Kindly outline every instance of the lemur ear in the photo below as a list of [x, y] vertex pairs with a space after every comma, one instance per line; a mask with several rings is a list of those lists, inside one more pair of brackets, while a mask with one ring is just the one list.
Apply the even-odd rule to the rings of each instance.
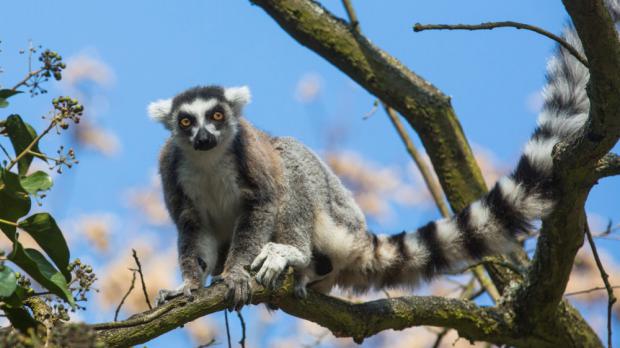
[[237, 105], [237, 106], [241, 107], [247, 104], [251, 101], [251, 95], [250, 90], [248, 86], [241, 86], [237, 87], [224, 88], [224, 95], [227, 100], [232, 103]]
[[172, 99], [161, 99], [150, 103], [147, 108], [149, 116], [154, 120], [163, 124], [166, 128], [170, 128], [168, 122], [168, 118], [170, 114], [172, 106]]

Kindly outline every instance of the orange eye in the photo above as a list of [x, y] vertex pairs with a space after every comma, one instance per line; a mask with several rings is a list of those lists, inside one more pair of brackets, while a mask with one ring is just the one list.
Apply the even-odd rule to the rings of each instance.
[[220, 121], [224, 119], [224, 114], [220, 112], [216, 112], [212, 114], [212, 119], [216, 121]]
[[181, 119], [180, 118], [179, 124], [183, 127], [189, 127], [192, 123], [190, 119], [186, 117]]

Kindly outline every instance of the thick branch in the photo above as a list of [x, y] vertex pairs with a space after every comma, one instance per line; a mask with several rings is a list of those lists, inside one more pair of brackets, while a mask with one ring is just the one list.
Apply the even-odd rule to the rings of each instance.
[[525, 328], [548, 323], [548, 318], [558, 312], [557, 304], [561, 301], [572, 267], [576, 253], [584, 242], [585, 216], [583, 212], [585, 201], [598, 176], [595, 170], [598, 162], [616, 143], [620, 134], [620, 52], [620, 46], [614, 24], [601, 0], [564, 0], [565, 6], [571, 16], [583, 44], [585, 53], [590, 64], [590, 79], [587, 92], [591, 103], [589, 118], [584, 134], [571, 144], [561, 144], [556, 147], [554, 156], [556, 204], [550, 216], [544, 221], [534, 258], [528, 276], [528, 280], [518, 297], [516, 310]]
[[447, 96], [421, 77], [409, 70], [396, 59], [375, 46], [340, 19], [334, 16], [313, 0], [252, 0], [252, 2], [263, 8], [279, 25], [299, 42], [319, 54], [344, 72], [363, 87], [403, 115], [419, 135], [429, 155], [453, 210], [458, 211], [487, 191], [481, 174]]
[[[488, 341], [499, 344], [548, 346], [547, 342], [519, 336], [511, 325], [509, 316], [502, 309], [489, 307], [480, 307], [471, 301], [438, 297], [405, 297], [380, 300], [363, 303], [354, 303], [311, 292], [306, 299], [300, 300], [293, 295], [293, 281], [290, 275], [285, 281], [284, 286], [272, 294], [258, 286], [253, 298], [253, 303], [270, 302], [289, 314], [315, 322], [327, 328], [335, 335], [341, 337], [351, 337], [358, 342], [381, 331], [389, 329], [401, 330], [408, 327], [420, 325], [442, 326], [458, 330], [459, 334], [467, 339]], [[222, 284], [216, 284], [196, 292], [193, 301], [181, 297], [153, 310], [142, 313], [123, 321], [92, 325], [99, 339], [110, 347], [124, 347], [143, 343], [204, 315], [225, 309], [228, 305], [225, 299], [226, 287]]]
[[592, 168], [598, 159], [602, 158], [615, 144], [620, 136], [620, 72], [620, 44], [617, 31], [603, 0], [562, 0], [573, 21], [576, 30], [582, 42], [584, 51], [590, 64], [590, 79], [587, 92], [591, 103], [589, 123], [585, 135], [568, 153], [564, 153], [563, 160], [569, 167], [577, 167], [581, 164], [586, 163]]

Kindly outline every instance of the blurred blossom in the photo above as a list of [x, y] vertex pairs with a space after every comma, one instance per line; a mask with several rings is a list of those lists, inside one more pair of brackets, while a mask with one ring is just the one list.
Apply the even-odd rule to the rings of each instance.
[[80, 238], [84, 238], [99, 252], [108, 252], [112, 232], [117, 224], [118, 218], [114, 215], [110, 213], [95, 213], [93, 214], [88, 214], [76, 217], [63, 224], [67, 226], [65, 235], [74, 236]]
[[[154, 250], [152, 246], [154, 243], [142, 240], [129, 240], [124, 243], [127, 247], [118, 253], [116, 258], [102, 269], [97, 271], [98, 279], [97, 285], [100, 289], [97, 298], [99, 305], [107, 310], [115, 309], [118, 304], [131, 285], [132, 273], [131, 269], [135, 269], [136, 265], [132, 255], [132, 248], [136, 250], [141, 263], [149, 296], [152, 303], [159, 289], [170, 289], [176, 287], [174, 283], [177, 267], [176, 247], [172, 247], [166, 250]], [[126, 313], [135, 313], [148, 309], [142, 290], [139, 275], [136, 273], [136, 281], [134, 289], [125, 302], [123, 309]]]
[[164, 204], [161, 183], [158, 175], [152, 175], [149, 186], [145, 187], [135, 188], [130, 189], [127, 193], [128, 201], [132, 208], [136, 209], [146, 217], [148, 223], [157, 226], [166, 225], [171, 223], [168, 212]]
[[[331, 151], [324, 154], [327, 163], [353, 193], [355, 200], [366, 214], [382, 222], [393, 216], [392, 204], [396, 204], [408, 206], [415, 206], [423, 208], [435, 207], [428, 189], [418, 168], [413, 161], [408, 162], [406, 169], [409, 175], [405, 176], [401, 175], [402, 169], [395, 167], [381, 167], [369, 161], [356, 152], [348, 151]], [[508, 168], [500, 165], [489, 150], [478, 148], [474, 153], [488, 186], [492, 185], [502, 176], [508, 172]], [[424, 153], [423, 158], [427, 165], [432, 168], [429, 157]], [[438, 182], [437, 177], [433, 173], [433, 181]]]
[[[586, 242], [583, 247], [579, 250], [574, 263], [572, 272], [565, 293], [587, 290], [597, 287], [605, 287], [588, 243]], [[616, 286], [620, 285], [620, 265], [617, 264], [612, 257], [603, 251], [598, 249], [600, 257], [606, 271], [609, 275], [609, 281], [612, 286]], [[572, 301], [584, 301], [588, 302], [597, 301], [607, 301], [607, 294], [605, 290], [598, 290], [568, 297]], [[615, 294], [620, 297], [620, 289], [614, 289]], [[620, 314], [620, 309], [615, 305], [616, 314]]]
[[97, 151], [106, 156], [112, 156], [118, 153], [120, 149], [120, 140], [113, 132], [100, 128], [96, 125], [90, 122], [82, 122], [77, 128], [76, 126], [75, 135], [78, 143], [86, 147]]
[[474, 150], [473, 148], [475, 158], [480, 168], [487, 187], [491, 187], [503, 176], [507, 175], [511, 169], [500, 161], [497, 158], [490, 149], [479, 146], [474, 146]]
[[105, 129], [95, 121], [97, 116], [107, 109], [108, 103], [107, 94], [105, 90], [113, 85], [115, 78], [112, 69], [92, 52], [85, 52], [69, 58], [67, 62], [67, 67], [64, 71], [60, 86], [68, 95], [75, 96], [85, 107], [85, 114], [79, 126], [74, 128], [76, 141], [81, 145], [99, 152], [104, 155], [109, 156], [117, 154], [120, 148], [119, 138], [111, 131]]
[[325, 156], [326, 162], [352, 192], [356, 201], [367, 215], [380, 220], [385, 220], [393, 215], [391, 204], [396, 203], [406, 205], [414, 205], [424, 203], [425, 199], [411, 183], [405, 181], [398, 169], [381, 167], [366, 160], [359, 153], [349, 152], [328, 152]]
[[320, 93], [322, 85], [322, 80], [321, 76], [315, 73], [305, 73], [300, 79], [297, 84], [295, 93], [295, 97], [299, 102], [304, 103], [310, 103], [316, 100]]
[[92, 53], [81, 53], [67, 59], [67, 67], [63, 73], [63, 84], [69, 88], [79, 89], [79, 85], [85, 81], [90, 82], [107, 87], [111, 85], [115, 80], [114, 74], [111, 68], [101, 60], [93, 56]]
[[209, 317], [202, 317], [184, 325], [184, 328], [196, 345], [207, 344], [215, 338], [217, 332], [219, 331], [217, 326], [213, 319]]
[[304, 320], [298, 320], [297, 323], [298, 336], [303, 339], [304, 342], [308, 342], [307, 346], [338, 347], [355, 347], [358, 345], [353, 342], [351, 338], [337, 338], [327, 329], [313, 322]]
[[[383, 341], [380, 347], [385, 348], [422, 348], [433, 347], [437, 339], [438, 334], [442, 331], [442, 328], [426, 327], [414, 327], [399, 331], [387, 331], [388, 334], [382, 335]], [[450, 330], [443, 338], [437, 347], [442, 348], [459, 348], [488, 347], [488, 343], [480, 342], [471, 342], [464, 338], [460, 338], [456, 330]]]
[[[18, 228], [17, 230], [18, 234], [18, 241], [22, 244], [24, 248], [31, 248], [36, 249], [42, 251], [42, 250], [35, 240], [26, 232]], [[8, 255], [12, 250], [13, 244], [4, 233], [0, 233], [0, 250], [4, 251]]]

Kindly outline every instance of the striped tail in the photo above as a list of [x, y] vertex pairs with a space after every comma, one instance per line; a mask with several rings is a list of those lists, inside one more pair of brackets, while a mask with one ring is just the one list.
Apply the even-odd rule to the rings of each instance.
[[[561, 46], [547, 64], [547, 83], [544, 89], [544, 105], [538, 120], [538, 126], [526, 146], [516, 168], [511, 174], [501, 178], [485, 196], [471, 204], [453, 217], [432, 222], [413, 232], [389, 236], [369, 234], [369, 255], [353, 270], [344, 272], [337, 282], [342, 286], [362, 291], [370, 287], [378, 288], [394, 286], [414, 285], [421, 279], [427, 279], [446, 271], [461, 267], [484, 256], [508, 252], [516, 246], [515, 237], [530, 230], [533, 221], [543, 218], [550, 212], [554, 203], [550, 185], [553, 175], [552, 151], [557, 142], [569, 140], [579, 134], [588, 118], [589, 102], [586, 92], [586, 85], [589, 79], [589, 73], [586, 67]], [[565, 30], [564, 38], [582, 53], [582, 46], [574, 29], [571, 25]], [[620, 20], [620, 6], [617, 0], [610, 0], [606, 2], [616, 23]]]

